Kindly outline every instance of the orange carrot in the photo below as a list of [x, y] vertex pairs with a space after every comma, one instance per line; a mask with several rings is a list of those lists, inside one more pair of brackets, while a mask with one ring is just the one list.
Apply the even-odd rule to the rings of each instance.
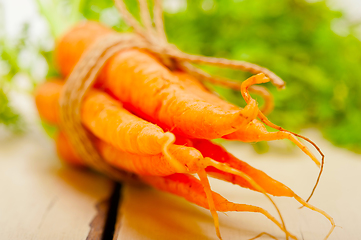
[[[81, 119], [83, 124], [96, 136], [122, 150], [127, 152], [141, 154], [158, 154], [162, 152], [165, 143], [174, 134], [164, 132], [161, 128], [134, 115], [123, 108], [120, 103], [100, 91], [92, 90], [83, 99], [81, 110]], [[38, 88], [35, 97], [36, 103], [39, 113], [45, 120], [58, 125], [59, 117], [59, 109], [58, 104], [59, 96], [63, 86], [63, 82], [54, 80], [43, 84]]]
[[[256, 113], [258, 109], [256, 101], [252, 101], [243, 109], [234, 109], [226, 110], [221, 107], [198, 96], [187, 90], [180, 79], [158, 61], [155, 57], [143, 50], [130, 49], [119, 52], [110, 59], [102, 70], [96, 85], [111, 93], [139, 116], [161, 125], [168, 129], [188, 137], [199, 138], [214, 139], [233, 132], [240, 128], [244, 127], [252, 120], [256, 117]], [[91, 44], [101, 37], [112, 32], [101, 25], [92, 22], [88, 22], [77, 26], [71, 30], [58, 41], [56, 53], [56, 58], [61, 71], [65, 76], [69, 74], [75, 64], [80, 58], [81, 54], [86, 51]]]

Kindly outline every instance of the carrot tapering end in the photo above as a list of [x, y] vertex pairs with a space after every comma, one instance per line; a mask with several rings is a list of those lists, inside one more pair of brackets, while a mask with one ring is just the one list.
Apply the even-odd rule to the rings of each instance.
[[216, 209], [209, 182], [206, 171], [203, 169], [202, 169], [197, 173], [203, 186], [204, 190], [205, 191], [209, 207], [209, 211], [210, 210], [214, 221], [214, 225], [216, 230], [216, 233], [219, 239], [222, 240], [221, 233], [220, 235], [219, 220], [218, 215]]
[[264, 235], [266, 235], [273, 239], [277, 240], [278, 239], [274, 236], [266, 232], [263, 232], [254, 237], [248, 240], [253, 240], [259, 238]]
[[260, 192], [265, 195], [273, 205], [275, 208], [280, 218], [281, 222], [282, 223], [280, 223], [274, 219], [269, 217], [276, 224], [285, 234], [287, 240], [290, 237], [294, 239], [298, 239], [297, 238], [288, 232], [284, 222], [283, 218], [277, 205], [276, 204], [268, 194], [259, 184], [255, 182], [255, 180], [248, 175], [243, 172], [233, 168], [223, 163], [219, 163], [211, 158], [207, 157], [205, 158], [204, 159], [204, 164], [210, 166], [217, 168], [219, 170], [230, 173], [243, 178], [253, 186], [251, 187], [253, 187]]
[[164, 134], [164, 138], [166, 138], [166, 140], [163, 145], [162, 150], [162, 152], [167, 160], [172, 164], [177, 171], [178, 173], [182, 173], [187, 172], [187, 168], [184, 166], [169, 153], [169, 146], [175, 142], [175, 138], [174, 134], [170, 133], [171, 132], [167, 132]]
[[294, 198], [304, 206], [308, 208], [321, 214], [329, 220], [331, 224], [331, 228], [327, 235], [326, 234], [325, 240], [330, 236], [336, 226], [334, 221], [332, 217], [322, 210], [315, 207], [307, 202], [297, 195], [295, 195]]

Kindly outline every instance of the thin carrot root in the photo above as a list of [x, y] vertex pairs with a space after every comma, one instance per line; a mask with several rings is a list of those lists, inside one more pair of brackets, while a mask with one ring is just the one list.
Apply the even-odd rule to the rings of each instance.
[[[277, 135], [270, 133], [269, 135], [265, 136], [264, 135], [266, 141], [269, 140], [274, 140], [279, 139], [286, 138], [292, 141], [298, 146], [315, 162], [318, 167], [320, 167], [320, 163], [312, 153], [308, 150], [306, 146], [305, 146], [294, 137], [295, 136], [301, 136], [286, 130], [276, 125], [269, 121], [267, 117], [260, 111], [259, 110], [258, 115], [262, 122], [271, 127], [280, 131], [288, 132], [290, 134], [289, 135], [285, 134], [285, 133]], [[245, 100], [247, 103], [253, 100], [248, 91], [248, 89], [251, 85], [255, 84], [264, 83], [270, 81], [270, 79], [266, 77], [263, 73], [261, 73], [251, 77], [242, 83], [241, 90], [242, 95]], [[306, 139], [311, 142], [310, 140], [304, 137], [302, 138]], [[263, 137], [258, 140], [263, 140]], [[277, 138], [278, 135], [281, 138]], [[295, 135], [291, 137], [290, 135], [291, 135]], [[313, 142], [314, 146], [316, 145]], [[268, 137], [269, 139], [266, 138]]]
[[[324, 155], [318, 146], [314, 142], [307, 138], [301, 135], [294, 133], [283, 128], [270, 122], [266, 116], [259, 110], [258, 112], [258, 116], [262, 122], [271, 127], [277, 130], [290, 133], [291, 134], [284, 137], [291, 140], [307, 154], [315, 163], [320, 169], [316, 182], [311, 193], [306, 202], [308, 202], [312, 196], [318, 184], [323, 170], [324, 160]], [[248, 79], [242, 83], [241, 90], [242, 96], [248, 104], [252, 99], [252, 98], [248, 92], [248, 89], [252, 84], [269, 82], [269, 79], [262, 72]], [[314, 155], [310, 152], [308, 148], [298, 140], [295, 136], [299, 137], [307, 141], [313, 145], [320, 154], [322, 158], [321, 164]]]
[[[230, 153], [223, 147], [212, 142], [208, 140], [197, 139], [193, 139], [190, 145], [199, 150], [204, 157], [208, 157], [218, 162], [226, 164], [232, 168], [236, 169], [248, 175], [252, 178], [268, 193], [274, 196], [278, 196], [293, 197], [294, 193], [286, 186], [280, 182], [272, 178], [262, 171], [255, 168], [251, 166], [247, 163], [237, 158]], [[221, 171], [211, 166], [206, 168], [207, 173], [214, 177], [240, 186], [246, 188], [257, 191], [257, 189], [255, 189], [246, 181], [241, 177], [228, 173]]]
[[[242, 129], [246, 128], [247, 125], [255, 119], [260, 111], [257, 102], [252, 98], [251, 98], [248, 92], [248, 88], [255, 84], [263, 83], [269, 81], [269, 80], [264, 74], [260, 73], [260, 74], [255, 75], [245, 81], [241, 84], [241, 91], [242, 95], [245, 99], [247, 104], [243, 110], [242, 109], [241, 113], [244, 119], [242, 123], [236, 128], [238, 129]], [[247, 101], [246, 99], [247, 96]]]
[[210, 211], [214, 221], [214, 225], [216, 230], [216, 233], [219, 239], [222, 239], [220, 232], [219, 224], [219, 220], [215, 205], [210, 186], [207, 175], [206, 171], [203, 169], [202, 169], [197, 173], [203, 186], [208, 202], [209, 208]]
[[309, 149], [302, 143], [291, 133], [287, 131], [269, 132], [262, 123], [255, 119], [248, 125], [246, 129], [242, 129], [230, 134], [223, 137], [223, 138], [231, 140], [239, 140], [245, 142], [250, 142], [269, 141], [276, 140], [287, 139], [291, 141], [297, 145], [305, 154], [309, 156], [318, 167], [322, 166], [319, 161]]
[[[169, 192], [184, 198], [190, 202], [197, 204], [199, 206], [209, 209], [209, 205], [207, 197], [201, 182], [197, 179], [190, 175], [184, 174], [175, 174], [163, 177], [147, 176], [140, 176], [145, 182], [154, 187], [163, 191]], [[261, 213], [278, 226], [286, 234], [287, 240], [289, 236], [294, 239], [298, 239], [286, 230], [283, 224], [281, 224], [278, 220], [265, 210], [259, 207], [246, 204], [238, 204], [230, 202], [219, 194], [212, 191], [212, 195], [214, 200], [216, 210], [223, 212], [233, 211], [242, 212], [248, 212]]]
[[269, 82], [271, 80], [263, 73], [259, 73], [249, 78], [242, 83], [241, 88], [241, 93], [247, 104], [251, 101], [252, 97], [250, 95], [248, 91], [248, 88], [253, 85], [258, 84]]
[[264, 105], [262, 107], [261, 112], [266, 115], [270, 114], [273, 111], [274, 107], [274, 100], [272, 95], [267, 88], [260, 86], [252, 86], [249, 88], [249, 92], [250, 91], [261, 96], [262, 97], [264, 101]]
[[237, 128], [240, 129], [246, 128], [249, 123], [256, 118], [259, 111], [257, 102], [256, 101], [252, 99], [245, 107], [241, 112], [242, 115], [244, 119], [241, 124], [238, 125]]
[[258, 238], [264, 235], [266, 235], [276, 240], [278, 239], [274, 236], [266, 232], [263, 232], [254, 237], [248, 240], [253, 240]]
[[[202, 154], [207, 155], [214, 155], [218, 158], [215, 159], [220, 162], [225, 163], [229, 166], [243, 172], [252, 178], [270, 194], [280, 196], [293, 197], [304, 206], [309, 208], [322, 214], [331, 222], [332, 228], [327, 236], [328, 237], [331, 233], [335, 226], [332, 218], [323, 211], [318, 209], [307, 202], [294, 193], [294, 192], [283, 184], [271, 178], [263, 172], [257, 169], [255, 169], [247, 164], [236, 158], [221, 147], [209, 141], [205, 140], [192, 141], [196, 148], [199, 148]], [[228, 181], [241, 186], [250, 188], [254, 190], [257, 190], [248, 185], [246, 185], [242, 179], [237, 178], [237, 176], [220, 171], [214, 171], [214, 169], [207, 168], [207, 172], [211, 175], [216, 177], [222, 180]]]
[[[330, 235], [335, 227], [335, 224], [333, 219], [325, 212], [313, 206], [306, 201], [301, 198], [292, 191], [289, 189], [287, 190], [291, 191], [292, 195], [288, 197], [292, 197], [302, 204], [302, 207], [306, 207], [321, 214], [327, 218], [330, 222], [332, 226], [331, 229], [327, 235], [325, 239], [327, 239]], [[225, 176], [225, 173], [219, 173], [216, 175], [219, 179], [228, 181], [226, 174]], [[241, 187], [243, 184], [244, 183], [237, 181], [238, 180], [233, 177], [233, 180], [234, 178], [236, 182], [233, 183], [240, 185]], [[260, 180], [255, 178], [254, 178], [255, 181]], [[213, 176], [212, 172], [208, 172], [212, 175]], [[284, 184], [279, 183], [282, 185]], [[284, 195], [287, 196], [289, 195]], [[231, 167], [233, 167], [232, 165]], [[287, 192], [288, 194], [288, 191]]]
[[321, 176], [323, 171], [324, 161], [325, 156], [318, 146], [312, 141], [309, 139], [303, 136], [292, 132], [282, 128], [282, 127], [276, 125], [269, 121], [267, 117], [261, 112], [259, 112], [258, 115], [259, 118], [267, 125], [271, 127], [280, 131], [288, 132], [293, 135], [301, 138], [305, 140], [314, 146], [321, 156], [321, 164], [319, 173], [316, 182], [310, 195], [306, 201], [307, 202], [310, 200], [317, 187]]
[[296, 144], [299, 148], [311, 158], [318, 167], [322, 166], [321, 165], [319, 161], [310, 151], [307, 147], [303, 144], [292, 134], [288, 132], [282, 131], [278, 131], [280, 132], [268, 133], [265, 137], [265, 141], [275, 140], [280, 139], [287, 139], [291, 141]]
[[[306, 207], [321, 214], [329, 220], [332, 226], [330, 230], [325, 239], [327, 239], [335, 228], [335, 224], [333, 219], [325, 212], [315, 207], [304, 200], [296, 194], [291, 190], [282, 184], [272, 179], [265, 174], [262, 177], [261, 171], [257, 170], [248, 167], [246, 168], [240, 166], [244, 165], [240, 160], [236, 161], [233, 159], [227, 159], [226, 157], [225, 161], [226, 167], [224, 169], [226, 173], [230, 173], [235, 175], [240, 176], [230, 171], [227, 166], [234, 168], [244, 174], [248, 174], [249, 170], [251, 175], [247, 175], [255, 181], [261, 181], [259, 184], [264, 181], [268, 182], [270, 185], [267, 189], [271, 187], [276, 188], [275, 191], [283, 194], [281, 195], [292, 197]], [[252, 187], [258, 191], [262, 189], [256, 188], [253, 184]], [[216, 169], [223, 170], [220, 167]], [[242, 172], [240, 171], [242, 167]], [[216, 160], [211, 159], [214, 161]], [[238, 182], [235, 183], [238, 184]]]
[[295, 194], [294, 198], [304, 206], [323, 215], [324, 216], [330, 221], [331, 225], [332, 225], [330, 230], [327, 235], [326, 234], [325, 240], [330, 236], [336, 226], [334, 221], [332, 217], [330, 216], [325, 212], [324, 211], [317, 208], [310, 204], [306, 201], [302, 199], [302, 198]]
[[[302, 138], [307, 141], [311, 143], [313, 145], [323, 158], [324, 156], [320, 149], [319, 148], [314, 142], [307, 138], [301, 135], [294, 133], [283, 128], [270, 122], [266, 116], [261, 112], [260, 113], [259, 111], [258, 116], [261, 120], [264, 123], [268, 126], [280, 131], [281, 132], [283, 132], [282, 137], [282, 138], [286, 138], [292, 141], [314, 161], [318, 167], [322, 166], [315, 156], [311, 153], [307, 147], [298, 140], [295, 136]], [[285, 134], [288, 133], [288, 135]], [[297, 141], [294, 140], [296, 139]]]
[[238, 170], [234, 169], [227, 165], [223, 163], [218, 162], [208, 157], [207, 157], [205, 158], [204, 159], [204, 163], [205, 165], [214, 167], [220, 170], [225, 172], [230, 173], [243, 178], [248, 182], [256, 189], [267, 197], [274, 206], [277, 211], [283, 225], [279, 225], [280, 228], [284, 230], [286, 235], [287, 240], [289, 236], [293, 239], [292, 235], [290, 235], [286, 229], [286, 227], [282, 216], [279, 209], [276, 204], [265, 190], [249, 176], [246, 174]]
[[166, 140], [163, 145], [162, 150], [162, 152], [166, 158], [173, 166], [177, 171], [178, 172], [187, 172], [187, 170], [185, 166], [184, 166], [169, 153], [169, 147], [174, 143], [176, 139], [174, 135], [175, 134], [169, 133], [171, 132], [167, 132], [163, 135]]

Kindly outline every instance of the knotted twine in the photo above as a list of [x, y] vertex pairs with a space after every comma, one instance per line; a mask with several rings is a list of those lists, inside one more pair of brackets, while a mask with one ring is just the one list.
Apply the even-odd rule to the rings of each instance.
[[[238, 90], [240, 89], [240, 83], [224, 78], [212, 76], [191, 64], [196, 63], [206, 64], [246, 71], [256, 74], [261, 72], [268, 76], [273, 84], [279, 88], [284, 87], [284, 82], [275, 74], [267, 69], [251, 63], [226, 59], [192, 55], [182, 52], [172, 44], [168, 43], [164, 29], [161, 0], [154, 0], [154, 28], [148, 8], [147, 0], [138, 0], [140, 11], [140, 15], [144, 26], [143, 28], [127, 9], [123, 0], [114, 0], [116, 6], [126, 23], [134, 29], [135, 34], [114, 33], [99, 38], [85, 51], [67, 79], [62, 91], [59, 102], [60, 108], [60, 123], [62, 128], [69, 138], [70, 142], [78, 154], [86, 163], [90, 167], [118, 181], [137, 182], [139, 177], [135, 174], [115, 168], [103, 160], [92, 141], [93, 137], [84, 127], [81, 123], [80, 113], [81, 103], [86, 93], [93, 85], [100, 71], [110, 57], [123, 50], [132, 48], [145, 49], [156, 55], [162, 62], [166, 66], [171, 70], [178, 69], [182, 70], [192, 75], [201, 80]], [[258, 86], [254, 86], [252, 90], [262, 95], [266, 101], [271, 99], [271, 95], [265, 88]]]

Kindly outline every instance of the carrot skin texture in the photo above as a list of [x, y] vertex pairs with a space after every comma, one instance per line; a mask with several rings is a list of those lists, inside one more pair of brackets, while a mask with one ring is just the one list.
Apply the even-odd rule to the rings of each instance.
[[[140, 175], [165, 176], [177, 173], [177, 171], [165, 157], [163, 154], [151, 155], [139, 155], [123, 152], [99, 140], [96, 144], [98, 150], [102, 156], [109, 164]], [[193, 148], [175, 145], [169, 146], [169, 153], [183, 165], [186, 165], [189, 172], [194, 173], [198, 171], [198, 167], [195, 163], [199, 162], [203, 157], [198, 150]]]
[[[100, 154], [106, 162], [118, 168], [141, 175], [167, 176], [178, 172], [176, 170], [163, 154], [151, 155], [138, 155], [122, 151], [114, 147], [109, 144], [98, 139], [94, 139], [93, 141]], [[199, 151], [194, 148], [176, 145], [169, 146], [169, 151], [172, 156], [183, 164], [187, 166], [188, 171], [194, 173], [200, 170], [196, 163], [200, 162], [203, 157]], [[61, 156], [70, 162], [74, 160], [69, 157], [77, 156], [76, 162], [83, 162], [76, 154], [65, 135], [61, 134], [64, 137], [56, 139], [57, 145], [64, 146]]]
[[223, 99], [215, 93], [209, 92], [209, 90], [207, 89], [194, 77], [193, 76], [181, 71], [174, 71], [173, 73], [179, 80], [179, 82], [181, 82], [183, 87], [193, 94], [211, 103], [220, 107], [225, 110], [237, 110], [241, 109], [239, 107], [232, 104]]
[[[161, 153], [163, 144], [166, 139], [163, 131], [160, 127], [141, 119], [124, 109], [120, 103], [100, 91], [94, 90], [90, 90], [85, 96], [83, 100], [80, 113], [82, 122], [94, 135], [122, 150], [132, 153], [143, 154], [157, 154]], [[59, 111], [58, 100], [64, 83], [60, 80], [43, 83], [38, 89], [35, 96], [37, 108], [41, 117], [53, 124], [59, 124]]]
[[[258, 104], [254, 103], [250, 104], [250, 109], [229, 109], [225, 110], [215, 104], [211, 103], [200, 97], [187, 91], [182, 84], [180, 79], [164, 66], [153, 56], [145, 51], [134, 49], [129, 49], [117, 53], [108, 61], [102, 70], [97, 82], [97, 86], [109, 91], [127, 106], [131, 106], [133, 111], [139, 116], [147, 116], [147, 119], [158, 124], [159, 122], [168, 129], [188, 137], [211, 139], [218, 138], [222, 136], [233, 132], [247, 124], [253, 118], [248, 115], [254, 115], [252, 109], [256, 109]], [[95, 23], [92, 22], [75, 27], [58, 41], [56, 53], [59, 55], [56, 58], [63, 74], [68, 75], [83, 52], [98, 38], [110, 33], [101, 24], [97, 27]], [[72, 61], [64, 62], [69, 59]]]

